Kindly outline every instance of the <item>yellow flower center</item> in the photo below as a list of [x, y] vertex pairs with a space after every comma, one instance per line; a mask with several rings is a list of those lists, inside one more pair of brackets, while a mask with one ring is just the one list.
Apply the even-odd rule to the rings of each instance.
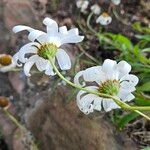
[[103, 17], [109, 17], [108, 13], [104, 12], [102, 14]]
[[0, 107], [3, 108], [9, 105], [9, 102], [7, 98], [5, 97], [1, 97], [0, 95]]
[[48, 56], [53, 57], [51, 58], [55, 57], [56, 53], [58, 49], [58, 48], [55, 44], [51, 43], [47, 43], [42, 45], [38, 48], [38, 53], [37, 53], [39, 56], [45, 58], [43, 59], [48, 59]]
[[99, 92], [102, 93], [114, 96], [118, 94], [120, 86], [120, 85], [119, 81], [115, 80], [108, 80], [104, 82], [99, 85]]
[[12, 59], [11, 56], [7, 55], [3, 55], [5, 56], [0, 56], [0, 65], [5, 66], [7, 66], [11, 64], [12, 63]]

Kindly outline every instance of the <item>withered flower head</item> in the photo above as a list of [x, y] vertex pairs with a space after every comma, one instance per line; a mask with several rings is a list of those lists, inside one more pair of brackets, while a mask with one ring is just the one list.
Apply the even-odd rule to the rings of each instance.
[[6, 97], [0, 96], [0, 108], [4, 108], [8, 106], [9, 105], [9, 101]]

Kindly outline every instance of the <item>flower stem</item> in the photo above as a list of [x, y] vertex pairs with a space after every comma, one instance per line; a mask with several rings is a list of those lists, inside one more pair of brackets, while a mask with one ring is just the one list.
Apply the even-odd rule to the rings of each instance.
[[[3, 109], [3, 113], [4, 112], [6, 116], [8, 116], [13, 123], [18, 127], [19, 127], [21, 131], [26, 132], [28, 132], [26, 128], [21, 124], [19, 122], [7, 109]], [[33, 150], [38, 150], [38, 148], [36, 144], [35, 144], [33, 140], [30, 142], [32, 142], [32, 146]]]
[[22, 130], [22, 129], [25, 130], [27, 129], [22, 125], [21, 125], [17, 119], [6, 109], [3, 109], [3, 110], [7, 117], [8, 116], [12, 122]]
[[90, 22], [91, 19], [93, 15], [93, 12], [91, 12], [88, 17], [87, 20], [87, 26], [91, 32], [94, 32], [92, 33], [97, 34], [97, 32], [91, 27]]
[[76, 89], [82, 90], [88, 93], [94, 94], [105, 98], [109, 98], [113, 99], [115, 103], [117, 103], [120, 107], [128, 110], [133, 111], [139, 114], [149, 120], [150, 120], [150, 117], [149, 117], [138, 110], [150, 110], [150, 107], [137, 107], [135, 106], [133, 107], [127, 104], [113, 96], [108, 95], [106, 94], [100, 93], [93, 91], [90, 90], [82, 87], [73, 83], [65, 78], [59, 71], [53, 62], [51, 57], [48, 56], [50, 62], [53, 68], [59, 77], [63, 80], [68, 84], [72, 86], [73, 87], [78, 88]]

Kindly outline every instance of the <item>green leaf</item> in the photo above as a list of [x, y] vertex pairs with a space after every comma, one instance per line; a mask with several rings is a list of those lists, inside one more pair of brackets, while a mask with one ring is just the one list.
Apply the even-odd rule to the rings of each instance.
[[134, 112], [132, 112], [124, 116], [119, 120], [118, 125], [119, 128], [122, 129], [124, 128], [126, 124], [133, 120], [138, 116], [140, 115]]
[[148, 27], [143, 27], [140, 22], [137, 22], [132, 25], [133, 29], [134, 29], [142, 33], [148, 33], [149, 35], [150, 31], [150, 28]]
[[150, 81], [145, 83], [144, 84], [137, 88], [137, 90], [144, 92], [150, 92]]
[[147, 96], [147, 98], [143, 96], [138, 96], [140, 97], [136, 97], [134, 100], [136, 105], [141, 106], [150, 106], [150, 100]]
[[141, 40], [143, 40], [150, 41], [150, 35], [135, 35], [135, 37]]

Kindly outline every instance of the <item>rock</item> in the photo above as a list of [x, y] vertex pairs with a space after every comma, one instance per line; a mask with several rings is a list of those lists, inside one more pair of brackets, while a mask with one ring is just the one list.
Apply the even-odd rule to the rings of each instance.
[[75, 100], [66, 105], [64, 101], [67, 98], [64, 96], [64, 92], [60, 89], [60, 90], [54, 93], [50, 96], [45, 99], [45, 98], [41, 101], [41, 97], [45, 97], [45, 92], [39, 96], [33, 98], [38, 102], [32, 110], [31, 112], [27, 111], [28, 114], [26, 119], [26, 123], [28, 127], [35, 137], [37, 141], [39, 141], [40, 145], [40, 149], [48, 150], [52, 149], [54, 150], [59, 149], [64, 150], [68, 149], [69, 150], [110, 150], [124, 150], [129, 149], [127, 150], [132, 150], [136, 149], [133, 143], [125, 141], [125, 138], [120, 136], [117, 141], [117, 134], [114, 135], [114, 130], [113, 126], [102, 118], [95, 119], [94, 114], [89, 116], [83, 115], [78, 109]]
[[36, 16], [33, 8], [32, 5], [31, 1], [27, 0], [23, 1], [17, 0], [5, 0], [4, 13], [4, 21], [7, 28], [11, 30], [14, 25], [20, 24], [36, 26], [39, 25], [38, 21], [38, 17]]

